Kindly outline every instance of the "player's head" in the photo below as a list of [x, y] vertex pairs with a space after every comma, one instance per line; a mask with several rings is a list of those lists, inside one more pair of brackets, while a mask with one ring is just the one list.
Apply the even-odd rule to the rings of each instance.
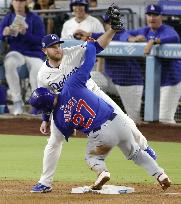
[[60, 44], [65, 42], [59, 38], [56, 34], [47, 34], [49, 35], [45, 35], [42, 40], [42, 48], [46, 48], [50, 47], [55, 44]]
[[158, 29], [162, 24], [162, 8], [158, 5], [152, 4], [147, 6], [145, 11], [147, 23], [149, 27], [151, 27], [153, 29]]
[[15, 13], [16, 14], [20, 13], [21, 11], [21, 13], [25, 12], [25, 13], [29, 12], [29, 8], [28, 8], [26, 0], [12, 0], [10, 6], [10, 11]]
[[70, 11], [73, 12], [74, 11], [74, 7], [83, 6], [85, 7], [85, 11], [87, 14], [89, 7], [89, 5], [88, 0], [70, 0], [70, 6], [69, 4], [70, 8]]
[[33, 108], [32, 113], [34, 114], [38, 114], [43, 112], [44, 113], [51, 113], [53, 109], [55, 104], [54, 100], [55, 98], [55, 94], [53, 92], [46, 88], [41, 87], [36, 89], [35, 89], [31, 95], [28, 101], [29, 103]]
[[53, 60], [56, 61], [60, 61], [63, 55], [63, 52], [60, 46], [60, 44], [64, 43], [64, 41], [59, 38], [56, 34], [49, 34], [45, 36], [44, 36], [42, 40], [42, 48], [43, 52], [47, 55], [48, 58]]

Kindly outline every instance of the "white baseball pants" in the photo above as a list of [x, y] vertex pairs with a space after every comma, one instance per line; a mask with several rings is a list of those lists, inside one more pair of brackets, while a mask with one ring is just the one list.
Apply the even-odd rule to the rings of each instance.
[[20, 53], [15, 51], [11, 51], [6, 55], [4, 63], [5, 69], [5, 73], [7, 82], [9, 87], [10, 93], [12, 97], [13, 102], [21, 101], [22, 99], [21, 92], [20, 81], [18, 73], [17, 68], [25, 64], [26, 64], [27, 67], [29, 72], [29, 78], [32, 91], [33, 90], [37, 88], [37, 75], [39, 70], [43, 63], [43, 62], [40, 58], [30, 57], [25, 56]]
[[152, 158], [143, 150], [139, 146], [136, 142], [133, 135], [130, 127], [125, 118], [122, 118], [119, 114], [111, 121], [106, 121], [102, 126], [101, 124], [101, 129], [95, 132], [91, 131], [88, 135], [88, 141], [86, 155], [86, 161], [90, 168], [94, 171], [99, 175], [103, 171], [107, 171], [106, 165], [104, 161], [106, 157], [113, 147], [118, 146], [128, 160], [132, 160], [138, 165], [144, 168], [151, 177], [156, 174], [158, 175], [164, 172], [162, 168], [158, 166], [157, 162]]

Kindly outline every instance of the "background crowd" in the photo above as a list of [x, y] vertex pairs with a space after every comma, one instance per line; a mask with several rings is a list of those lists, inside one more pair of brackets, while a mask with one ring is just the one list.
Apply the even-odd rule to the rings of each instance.
[[[37, 86], [36, 76], [45, 58], [41, 48], [41, 39], [46, 34], [55, 33], [63, 39], [68, 39], [85, 40], [89, 37], [97, 38], [109, 28], [109, 20], [106, 15], [101, 15], [97, 18], [90, 14], [90, 7], [97, 7], [97, 1], [77, 0], [69, 0], [69, 12], [54, 16], [47, 10], [56, 10], [56, 6], [54, 0], [11, 0], [9, 11], [0, 22], [0, 42], [6, 42], [6, 52], [3, 61], [5, 72], [6, 81], [8, 89], [8, 94], [13, 104], [12, 114], [17, 115], [24, 113], [24, 104], [25, 100], [22, 96], [21, 82], [19, 74], [18, 68], [23, 66], [23, 70], [27, 68], [31, 90], [34, 90]], [[92, 77], [97, 84], [105, 91], [109, 94], [115, 94], [119, 97], [126, 112], [137, 124], [142, 120], [141, 111], [144, 95], [144, 84], [145, 78], [142, 66], [138, 60], [134, 59], [123, 59], [106, 57], [105, 59], [98, 57], [95, 69], [92, 73]], [[163, 19], [162, 10], [160, 6], [154, 4], [146, 6], [145, 10], [146, 26], [132, 30], [125, 30], [117, 33], [113, 40], [124, 42], [145, 42], [144, 54], [147, 55], [150, 53], [152, 46], [167, 43], [180, 43], [180, 38], [178, 33], [169, 25], [163, 24]], [[175, 123], [174, 117], [176, 112], [181, 94], [181, 61], [173, 59], [168, 61], [161, 61], [161, 77], [160, 100], [160, 109], [159, 118], [160, 122], [169, 123]], [[1, 104], [8, 103], [2, 99]], [[38, 14], [32, 10], [39, 10]]]

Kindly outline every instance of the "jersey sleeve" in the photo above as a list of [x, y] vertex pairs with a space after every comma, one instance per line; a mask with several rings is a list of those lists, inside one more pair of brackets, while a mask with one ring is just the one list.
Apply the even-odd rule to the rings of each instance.
[[172, 27], [168, 26], [166, 27], [165, 25], [165, 28], [163, 32], [160, 32], [160, 42], [161, 44], [168, 43], [179, 43], [180, 41], [179, 35], [178, 34]]
[[90, 73], [92, 69], [93, 68], [96, 61], [96, 47], [94, 42], [88, 42], [86, 46], [86, 49], [83, 62], [80, 66], [76, 73], [75, 73], [70, 77], [69, 77], [67, 81], [67, 85], [76, 88], [74, 87], [78, 87], [85, 86], [85, 85], [87, 81], [90, 77]]
[[97, 42], [93, 43], [95, 42], [88, 42], [87, 45], [84, 58], [84, 62], [83, 63], [80, 67], [78, 71], [79, 79], [80, 77], [82, 81], [87, 81], [90, 77], [90, 73], [92, 69], [93, 68], [96, 61], [96, 54], [97, 48], [95, 47], [100, 46]]

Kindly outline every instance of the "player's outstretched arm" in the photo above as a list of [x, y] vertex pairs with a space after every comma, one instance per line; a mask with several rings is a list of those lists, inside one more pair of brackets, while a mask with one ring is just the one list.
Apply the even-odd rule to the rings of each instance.
[[102, 48], [105, 48], [110, 42], [114, 36], [117, 31], [116, 31], [111, 28], [108, 30], [102, 35], [97, 39], [97, 41]]

